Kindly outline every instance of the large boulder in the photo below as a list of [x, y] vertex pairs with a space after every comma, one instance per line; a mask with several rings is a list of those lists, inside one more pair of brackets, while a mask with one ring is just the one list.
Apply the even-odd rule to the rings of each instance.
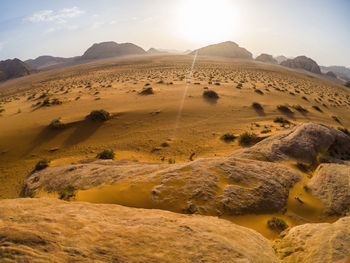
[[339, 260], [349, 257], [350, 253], [350, 217], [344, 217], [332, 224], [328, 223], [306, 224], [291, 228], [282, 234], [284, 238], [278, 239], [274, 242], [274, 247], [277, 255], [282, 263], [334, 263]]
[[305, 56], [299, 56], [293, 59], [287, 59], [286, 61], [282, 61], [280, 64], [280, 65], [291, 68], [296, 69], [302, 69], [313, 73], [320, 74], [321, 74], [321, 70], [318, 64], [313, 60], [312, 59]]
[[36, 195], [42, 191], [51, 192], [57, 192], [69, 185], [73, 186], [77, 189], [90, 189], [85, 191], [78, 191], [76, 198], [83, 201], [110, 203], [116, 203], [129, 206], [148, 208], [160, 208], [183, 213], [197, 213], [209, 215], [238, 215], [252, 213], [262, 213], [277, 212], [283, 210], [286, 206], [290, 188], [301, 179], [301, 175], [296, 171], [283, 165], [254, 160], [248, 160], [231, 157], [221, 158], [202, 158], [186, 164], [164, 164], [106, 161], [94, 161], [78, 164], [50, 167], [31, 175], [26, 182], [24, 194]]
[[268, 240], [255, 231], [235, 225], [225, 220], [212, 217], [184, 215], [165, 211], [130, 208], [116, 205], [106, 205], [77, 202], [66, 202], [50, 198], [0, 200], [0, 262], [137, 262], [236, 262], [279, 263]]
[[327, 215], [344, 215], [350, 211], [350, 166], [339, 164], [321, 164], [316, 171], [311, 180], [308, 186], [309, 186], [315, 196], [322, 201], [324, 209], [324, 213]]
[[199, 56], [209, 56], [220, 57], [233, 58], [248, 59], [252, 59], [252, 53], [251, 53], [244, 48], [240, 47], [235, 43], [231, 41], [226, 41], [228, 42], [224, 42], [207, 46], [194, 51], [190, 54], [194, 55], [197, 51]]
[[324, 125], [311, 123], [304, 123], [288, 129], [276, 135], [274, 135], [258, 143], [252, 147], [240, 150], [232, 154], [232, 156], [236, 156], [253, 159], [258, 159], [270, 161], [296, 161], [314, 162], [318, 154], [322, 151], [328, 151], [328, 159], [333, 162], [342, 162], [350, 160], [350, 137], [346, 135], [342, 132], [333, 128]]

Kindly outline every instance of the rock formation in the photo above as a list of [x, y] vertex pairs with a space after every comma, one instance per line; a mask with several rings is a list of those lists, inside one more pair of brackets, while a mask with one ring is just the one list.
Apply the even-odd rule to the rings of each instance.
[[31, 74], [31, 70], [27, 64], [16, 58], [12, 60], [11, 59], [3, 61], [0, 61], [0, 81], [4, 81], [9, 79], [16, 78], [24, 76]]
[[299, 56], [293, 59], [289, 59], [280, 63], [280, 65], [291, 68], [296, 69], [301, 69], [317, 74], [321, 74], [321, 72], [320, 68], [316, 62], [310, 58], [309, 58], [305, 56]]
[[81, 59], [90, 60], [107, 58], [124, 56], [133, 55], [142, 55], [147, 53], [142, 48], [131, 43], [123, 43], [119, 44], [115, 42], [109, 41], [111, 42], [94, 43], [90, 48], [86, 50]]
[[252, 59], [252, 54], [244, 48], [240, 47], [235, 43], [231, 41], [221, 43], [207, 46], [194, 51], [190, 54], [194, 55], [198, 50], [198, 55], [203, 56], [211, 56], [220, 57], [233, 58], [248, 59]]
[[273, 56], [268, 54], [264, 54], [264, 53], [262, 54], [255, 58], [257, 59], [254, 60], [258, 61], [272, 64], [278, 64], [277, 60], [273, 58]]

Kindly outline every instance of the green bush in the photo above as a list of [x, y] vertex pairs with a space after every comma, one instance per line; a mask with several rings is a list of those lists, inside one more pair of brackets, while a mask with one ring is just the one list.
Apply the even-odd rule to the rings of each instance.
[[284, 220], [276, 217], [272, 217], [272, 219], [268, 220], [267, 224], [270, 229], [279, 233], [288, 228], [288, 226]]
[[115, 156], [115, 154], [113, 150], [105, 150], [103, 151], [98, 154], [97, 154], [96, 158], [101, 159], [113, 159]]
[[42, 170], [48, 167], [50, 162], [50, 161], [46, 159], [42, 159], [40, 160], [39, 160], [37, 164], [35, 166], [34, 171], [37, 171]]
[[67, 185], [67, 186], [60, 190], [59, 189], [58, 195], [59, 193], [59, 199], [65, 200], [68, 201], [72, 198], [75, 197], [76, 193], [76, 188], [72, 185]]
[[110, 119], [111, 117], [110, 118], [110, 113], [104, 110], [94, 110], [85, 118], [95, 121], [106, 121]]
[[241, 134], [240, 135], [238, 138], [239, 145], [244, 146], [242, 147], [247, 147], [252, 145], [258, 142], [258, 136], [254, 133], [245, 132]]

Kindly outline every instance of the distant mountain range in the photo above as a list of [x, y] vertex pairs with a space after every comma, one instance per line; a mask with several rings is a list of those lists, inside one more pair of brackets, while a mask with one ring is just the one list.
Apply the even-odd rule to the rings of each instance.
[[[18, 77], [28, 75], [34, 72], [55, 69], [85, 63], [96, 60], [115, 57], [129, 56], [151, 54], [149, 55], [162, 54], [187, 54], [194, 55], [197, 51], [199, 56], [206, 56], [232, 58], [252, 60], [253, 58], [252, 53], [232, 41], [228, 41], [211, 45], [192, 51], [189, 50], [185, 52], [151, 48], [146, 52], [143, 48], [131, 43], [117, 43], [109, 40], [109, 42], [95, 43], [85, 51], [83, 55], [69, 58], [46, 56], [41, 56], [35, 59], [30, 59], [23, 62], [18, 59], [2, 61], [0, 61], [0, 81]], [[350, 81], [350, 69], [342, 66], [321, 67], [313, 60], [305, 56], [300, 56], [291, 59], [284, 56], [279, 56], [275, 58], [271, 55], [263, 53], [254, 60], [272, 64], [279, 64], [286, 67], [308, 71], [315, 74], [319, 74], [329, 78], [338, 78], [342, 80]]]

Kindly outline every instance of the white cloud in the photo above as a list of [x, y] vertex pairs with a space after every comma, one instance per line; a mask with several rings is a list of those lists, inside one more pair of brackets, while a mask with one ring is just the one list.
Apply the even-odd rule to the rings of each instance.
[[86, 12], [77, 7], [73, 7], [71, 8], [65, 8], [57, 11], [49, 10], [41, 10], [25, 18], [24, 20], [30, 22], [35, 23], [46, 22], [65, 23], [66, 23], [68, 19], [80, 16], [82, 14]]

